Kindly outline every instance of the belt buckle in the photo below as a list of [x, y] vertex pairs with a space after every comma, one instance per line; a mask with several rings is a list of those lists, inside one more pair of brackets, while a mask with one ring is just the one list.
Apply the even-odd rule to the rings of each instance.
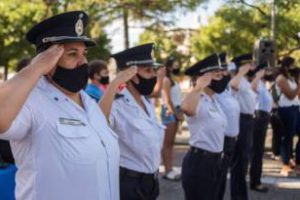
[[191, 148], [191, 152], [194, 153], [198, 154], [197, 153], [200, 151], [196, 148], [195, 147]]
[[221, 156], [221, 159], [224, 159], [225, 155], [224, 151], [222, 151], [221, 154], [220, 158]]
[[154, 172], [153, 177], [155, 180], [158, 179], [159, 171], [158, 170]]

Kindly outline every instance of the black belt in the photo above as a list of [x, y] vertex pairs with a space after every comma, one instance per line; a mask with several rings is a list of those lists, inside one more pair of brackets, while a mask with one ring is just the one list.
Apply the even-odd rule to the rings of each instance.
[[253, 119], [253, 114], [247, 114], [241, 113], [240, 116], [241, 118], [248, 119]]
[[189, 151], [194, 154], [196, 154], [204, 156], [208, 156], [217, 157], [221, 156], [221, 152], [219, 153], [212, 152], [208, 151], [195, 147], [191, 146]]
[[270, 113], [265, 111], [259, 110], [258, 109], [255, 113], [256, 117], [264, 118], [268, 118], [270, 115]]
[[238, 138], [238, 136], [225, 136], [225, 140], [231, 140], [236, 141]]
[[158, 174], [159, 174], [158, 170], [154, 173], [145, 173], [139, 172], [132, 170], [122, 167], [120, 167], [120, 176], [125, 176], [141, 179], [154, 180], [158, 179]]

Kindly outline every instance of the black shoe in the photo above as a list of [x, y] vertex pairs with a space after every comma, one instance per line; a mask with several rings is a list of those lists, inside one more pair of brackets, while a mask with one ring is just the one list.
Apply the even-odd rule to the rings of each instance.
[[251, 186], [250, 189], [255, 191], [258, 192], [263, 193], [267, 193], [269, 189], [267, 188], [269, 187], [264, 186], [261, 184], [253, 186]]

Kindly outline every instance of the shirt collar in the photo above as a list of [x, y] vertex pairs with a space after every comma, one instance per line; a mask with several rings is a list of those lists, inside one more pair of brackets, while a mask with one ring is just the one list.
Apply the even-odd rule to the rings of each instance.
[[124, 101], [128, 104], [132, 105], [137, 106], [136, 104], [137, 104], [133, 96], [128, 90], [127, 88], [124, 88], [120, 93], [123, 95]]
[[[43, 91], [52, 99], [58, 102], [61, 101], [68, 101], [72, 102], [72, 100], [66, 95], [56, 87], [44, 76], [38, 81], [37, 87], [41, 89]], [[87, 94], [82, 90], [79, 92], [82, 99], [83, 104], [86, 109], [88, 102], [89, 99]], [[79, 105], [78, 107], [80, 107]]]
[[121, 92], [121, 93], [123, 96], [123, 98], [125, 102], [126, 103], [137, 108], [139, 111], [143, 111], [142, 113], [144, 113], [147, 118], [154, 118], [152, 117], [156, 115], [152, 113], [151, 109], [149, 104], [150, 104], [149, 100], [147, 100], [145, 96], [142, 95], [141, 97], [144, 104], [146, 108], [149, 115], [147, 115], [138, 104], [131, 93], [129, 91], [127, 88], [124, 88]]
[[204, 98], [204, 100], [209, 101], [211, 102], [216, 100], [216, 98], [217, 94], [215, 93], [214, 95], [210, 96], [208, 95], [204, 92], [201, 93], [202, 98]]

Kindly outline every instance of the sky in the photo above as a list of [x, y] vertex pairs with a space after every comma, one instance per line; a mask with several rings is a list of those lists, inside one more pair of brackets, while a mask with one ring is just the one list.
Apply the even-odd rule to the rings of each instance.
[[[182, 11], [178, 11], [174, 13], [176, 20], [177, 18], [175, 25], [169, 28], [192, 28], [196, 29], [200, 27], [201, 23], [203, 25], [207, 24], [207, 19], [208, 21], [209, 16], [213, 15], [216, 10], [223, 4], [222, 0], [210, 0], [206, 5], [202, 5], [198, 7], [195, 11], [184, 13]], [[110, 46], [112, 47], [112, 53], [115, 53], [124, 50], [124, 42], [123, 35], [124, 35], [122, 27], [122, 20], [116, 21], [105, 29], [107, 33], [111, 40]], [[145, 29], [139, 28], [129, 28], [129, 35], [130, 47], [134, 46], [138, 42], [139, 36]], [[129, 26], [136, 27], [140, 25], [137, 23], [129, 22]]]

